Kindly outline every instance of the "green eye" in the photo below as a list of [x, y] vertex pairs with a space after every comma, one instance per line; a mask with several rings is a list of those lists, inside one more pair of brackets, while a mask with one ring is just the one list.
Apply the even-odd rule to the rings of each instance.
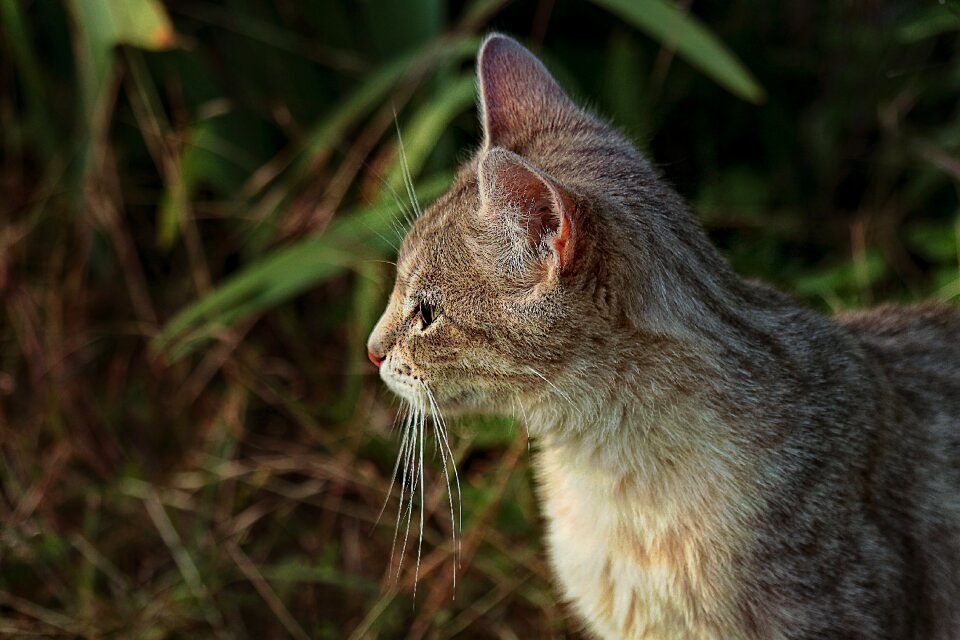
[[437, 306], [425, 301], [420, 301], [418, 308], [418, 312], [420, 319], [421, 329], [425, 330], [442, 314], [442, 310]]

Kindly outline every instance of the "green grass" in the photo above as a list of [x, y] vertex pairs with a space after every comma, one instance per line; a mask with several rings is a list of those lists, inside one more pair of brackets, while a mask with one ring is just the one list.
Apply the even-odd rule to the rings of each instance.
[[960, 297], [960, 24], [956, 2], [930, 3], [701, 3], [521, 0], [320, 2], [0, 0], [0, 450], [0, 637], [159, 638], [561, 638], [577, 632], [551, 586], [523, 427], [504, 419], [462, 420], [451, 428], [463, 493], [462, 549], [453, 589], [455, 554], [440, 456], [429, 459], [423, 555], [415, 598], [410, 548], [401, 571], [390, 559], [397, 490], [379, 520], [399, 443], [392, 427], [397, 405], [374, 375], [362, 347], [392, 285], [392, 258], [404, 221], [398, 131], [422, 202], [441, 194], [457, 165], [479, 143], [471, 60], [485, 31], [498, 28], [536, 49], [570, 92], [627, 131], [694, 205], [717, 244], [744, 275], [768, 279], [824, 312], [890, 300]]

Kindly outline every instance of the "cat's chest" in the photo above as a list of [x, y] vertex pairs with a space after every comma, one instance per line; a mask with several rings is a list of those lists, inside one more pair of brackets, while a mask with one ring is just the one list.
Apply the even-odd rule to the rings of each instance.
[[[595, 633], [606, 638], [731, 638], [740, 636], [735, 614], [735, 583], [729, 560], [730, 548], [723, 544], [724, 535], [736, 535], [717, 521], [717, 510], [708, 504], [709, 497], [692, 498], [702, 487], [687, 486], [688, 495], [648, 495], [637, 491], [628, 478], [614, 479], [605, 471], [577, 465], [556, 450], [545, 450], [539, 454], [538, 471], [543, 506], [548, 523], [548, 543], [551, 562], [565, 594]], [[669, 493], [685, 490], [681, 487], [673, 487]]]

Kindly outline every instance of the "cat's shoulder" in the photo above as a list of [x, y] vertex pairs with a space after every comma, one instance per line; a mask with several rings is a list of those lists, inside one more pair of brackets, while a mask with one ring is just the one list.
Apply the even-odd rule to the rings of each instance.
[[946, 339], [954, 340], [953, 346], [960, 349], [960, 307], [943, 302], [931, 300], [911, 305], [902, 305], [888, 304], [868, 309], [844, 312], [834, 316], [835, 320], [852, 331], [865, 337], [889, 340], [903, 339], [912, 342], [927, 340], [936, 342]]
[[834, 318], [852, 333], [886, 373], [889, 382], [907, 402], [916, 416], [932, 423], [949, 426], [948, 431], [956, 437], [960, 423], [960, 307], [940, 302], [929, 301], [920, 304], [905, 306], [886, 305], [871, 309], [839, 314]]

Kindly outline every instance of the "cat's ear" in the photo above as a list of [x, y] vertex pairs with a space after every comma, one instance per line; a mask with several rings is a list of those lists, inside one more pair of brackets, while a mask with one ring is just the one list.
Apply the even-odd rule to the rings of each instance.
[[574, 223], [575, 199], [563, 186], [516, 154], [503, 148], [495, 147], [484, 153], [479, 166], [479, 183], [481, 202], [480, 215], [496, 229], [496, 236], [509, 245], [506, 249], [514, 255], [514, 262], [531, 258], [542, 262], [546, 269], [544, 274], [555, 278], [569, 267], [574, 258], [574, 243], [576, 232]]
[[516, 139], [519, 133], [548, 125], [561, 123], [565, 117], [578, 112], [577, 108], [538, 59], [512, 38], [496, 33], [487, 37], [480, 49], [477, 62], [477, 69], [484, 134], [486, 148], [501, 146], [509, 147], [512, 140]]

